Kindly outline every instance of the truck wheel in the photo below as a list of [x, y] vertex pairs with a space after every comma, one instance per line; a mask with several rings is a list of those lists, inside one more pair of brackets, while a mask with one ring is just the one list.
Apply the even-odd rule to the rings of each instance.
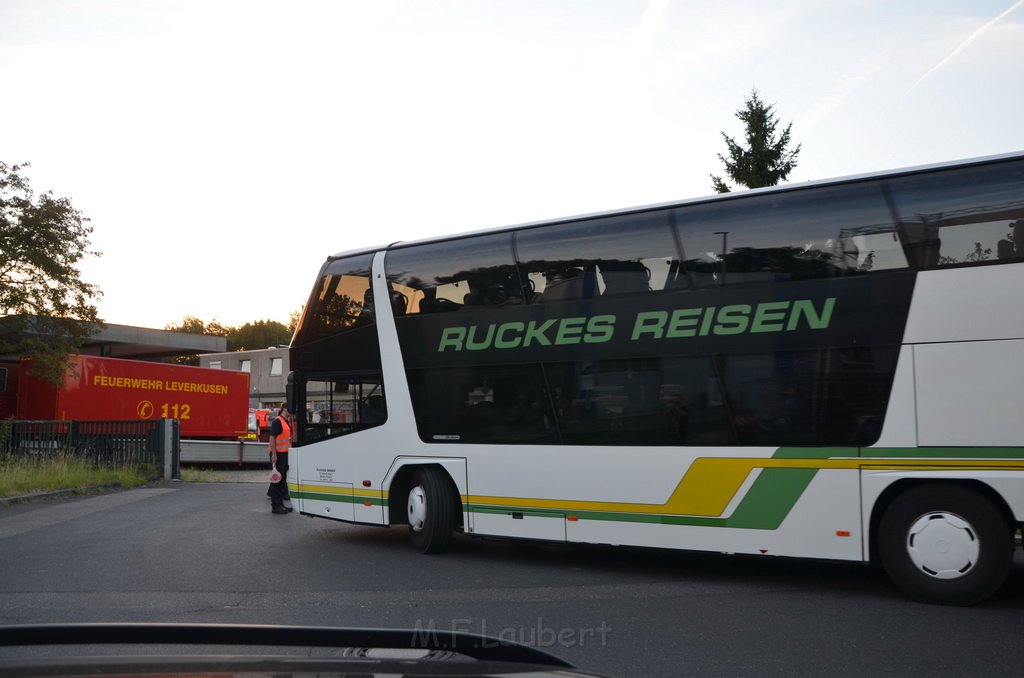
[[426, 554], [439, 553], [447, 549], [456, 525], [456, 516], [455, 511], [456, 499], [447, 476], [444, 472], [434, 468], [424, 468], [416, 472], [408, 495], [408, 520], [411, 540], [414, 546]]
[[879, 525], [878, 546], [881, 563], [889, 576], [905, 593], [920, 601], [960, 605], [976, 604], [991, 596], [1003, 585], [1011, 569], [1013, 556], [1013, 534], [1005, 517], [987, 498], [972, 489], [952, 484], [933, 484], [914, 487], [899, 495], [886, 510]]

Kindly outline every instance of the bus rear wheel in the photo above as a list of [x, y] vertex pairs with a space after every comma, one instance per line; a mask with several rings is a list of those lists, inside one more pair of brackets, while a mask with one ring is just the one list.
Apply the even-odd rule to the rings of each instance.
[[972, 605], [987, 599], [1001, 587], [1008, 577], [1012, 564], [1014, 543], [1012, 529], [1003, 514], [983, 495], [969, 488], [951, 484], [934, 484], [914, 487], [899, 495], [886, 510], [879, 525], [878, 545], [880, 560], [889, 577], [907, 594], [919, 601], [959, 605]]
[[422, 468], [414, 475], [408, 495], [407, 514], [411, 541], [416, 548], [427, 554], [443, 552], [449, 545], [456, 526], [456, 497], [446, 473], [434, 468]]

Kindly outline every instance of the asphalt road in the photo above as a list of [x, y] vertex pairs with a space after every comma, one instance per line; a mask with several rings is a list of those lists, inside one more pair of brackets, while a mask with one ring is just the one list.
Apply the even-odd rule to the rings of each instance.
[[570, 546], [457, 538], [451, 553], [423, 557], [410, 548], [404, 530], [354, 526], [297, 515], [272, 516], [262, 483], [172, 483], [100, 495], [0, 507], [0, 624], [99, 621], [215, 622], [420, 628], [480, 632], [539, 646], [585, 669], [614, 676], [763, 676], [828, 675], [837, 676], [1020, 676], [1024, 635], [1024, 556], [1018, 551], [1011, 582], [992, 602], [969, 609], [924, 605], [907, 600], [878, 572], [865, 566], [589, 546]]

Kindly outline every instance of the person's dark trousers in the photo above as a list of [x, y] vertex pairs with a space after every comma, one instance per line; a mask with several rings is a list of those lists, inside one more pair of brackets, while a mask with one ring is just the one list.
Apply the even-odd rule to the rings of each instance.
[[[267, 497], [272, 499], [273, 491], [273, 483], [268, 485], [267, 493]], [[286, 482], [285, 484], [285, 493], [284, 498], [290, 501], [290, 495]], [[268, 462], [273, 458], [268, 454]]]
[[283, 502], [288, 495], [287, 482], [287, 476], [289, 467], [288, 462], [288, 453], [277, 455], [276, 469], [281, 473], [281, 480], [277, 483], [271, 484], [270, 489], [271, 502], [273, 506], [283, 506]]

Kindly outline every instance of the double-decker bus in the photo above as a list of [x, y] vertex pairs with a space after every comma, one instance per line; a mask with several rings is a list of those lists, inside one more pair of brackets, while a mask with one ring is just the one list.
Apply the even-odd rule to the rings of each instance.
[[362, 524], [407, 526], [414, 546], [428, 554], [446, 549], [452, 533], [880, 563], [899, 587], [917, 599], [958, 604], [978, 603], [1000, 589], [1012, 568], [1016, 534], [1024, 516], [1024, 153], [752, 191], [406, 243], [330, 256], [321, 269], [290, 348], [292, 408], [298, 413], [290, 492], [300, 513]]

